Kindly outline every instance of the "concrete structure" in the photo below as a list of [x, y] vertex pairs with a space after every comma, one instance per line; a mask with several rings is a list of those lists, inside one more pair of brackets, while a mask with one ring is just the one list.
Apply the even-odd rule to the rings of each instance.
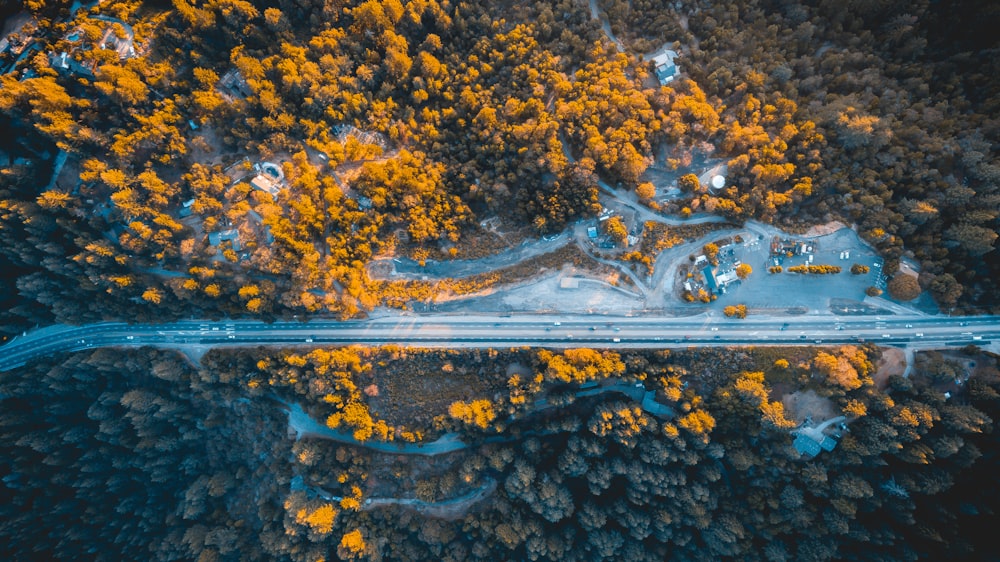
[[560, 279], [560, 289], [578, 289], [580, 279], [571, 277], [565, 277]]
[[679, 73], [679, 69], [676, 64], [675, 60], [678, 56], [676, 52], [672, 50], [667, 50], [653, 58], [654, 71], [661, 85], [665, 85], [673, 81]]
[[716, 277], [716, 281], [720, 287], [724, 287], [729, 284], [737, 280], [738, 276], [736, 275], [735, 270], [730, 270], [717, 275]]

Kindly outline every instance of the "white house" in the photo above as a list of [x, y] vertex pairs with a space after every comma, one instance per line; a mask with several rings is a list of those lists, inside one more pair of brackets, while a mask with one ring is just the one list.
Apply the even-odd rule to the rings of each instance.
[[678, 55], [674, 50], [667, 50], [653, 58], [653, 60], [656, 75], [661, 85], [665, 85], [673, 81], [680, 71], [675, 62]]

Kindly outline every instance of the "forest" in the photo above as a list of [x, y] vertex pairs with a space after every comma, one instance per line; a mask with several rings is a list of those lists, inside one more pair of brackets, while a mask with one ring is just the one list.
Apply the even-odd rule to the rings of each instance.
[[[485, 238], [481, 222], [492, 217], [540, 234], [558, 232], [574, 219], [598, 213], [599, 179], [628, 190], [664, 213], [711, 212], [738, 222], [753, 217], [794, 230], [836, 219], [852, 225], [884, 256], [890, 276], [905, 255], [920, 266], [919, 289], [928, 290], [944, 312], [995, 311], [998, 279], [997, 102], [996, 41], [987, 22], [999, 23], [997, 7], [990, 2], [853, 2], [851, 11], [832, 1], [689, 2], [681, 8], [659, 0], [598, 2], [627, 49], [616, 51], [581, 1], [514, 3], [380, 0], [323, 2], [173, 1], [112, 0], [71, 12], [66, 2], [34, 0], [25, 4], [37, 25], [22, 56], [0, 55], [10, 70], [0, 78], [0, 126], [13, 133], [2, 140], [0, 204], [1, 327], [8, 336], [31, 325], [113, 318], [142, 320], [186, 315], [283, 317], [306, 314], [358, 317], [378, 306], [408, 307], [448, 288], [429, 283], [374, 280], [367, 267], [376, 255], [448, 258], [475, 253]], [[686, 175], [677, 182], [685, 197], [665, 205], [651, 201], [641, 174], [665, 155], [668, 167], [707, 156], [727, 161], [731, 186], [714, 193]], [[684, 74], [666, 86], [658, 85], [643, 54], [665, 42], [682, 52]], [[253, 161], [279, 165], [282, 187], [271, 194], [239, 179]]]
[[[0, 16], [24, 22], [0, 46], [0, 218], [0, 341], [52, 323], [253, 317], [265, 319], [356, 318], [382, 307], [410, 310], [440, 294], [467, 295], [518, 277], [509, 269], [449, 280], [383, 280], [370, 270], [376, 258], [458, 259], [502, 250], [483, 225], [495, 220], [524, 236], [550, 236], [602, 211], [599, 194], [613, 188], [670, 217], [716, 214], [733, 224], [754, 218], [796, 233], [832, 220], [851, 225], [877, 250], [890, 277], [907, 257], [921, 274], [892, 278], [885, 289], [900, 299], [927, 291], [945, 314], [999, 311], [1000, 141], [1000, 4], [986, 0], [596, 0], [619, 49], [583, 0], [502, 1], [448, 0], [27, 0], [0, 5]], [[972, 346], [918, 354], [911, 376], [883, 375], [888, 351], [869, 346], [664, 350], [535, 349], [433, 350], [390, 347], [214, 349], [199, 359], [154, 348], [98, 349], [48, 357], [0, 376], [0, 549], [9, 560], [783, 560], [997, 560], [998, 444], [993, 420], [1000, 418], [999, 359]], [[716, 191], [681, 171], [710, 158], [728, 166], [728, 184]], [[684, 236], [663, 229], [629, 257], [638, 270]], [[646, 55], [665, 46], [678, 52], [681, 75], [661, 85]], [[680, 198], [660, 203], [646, 175], [655, 165], [677, 173]], [[535, 271], [590, 259], [572, 245], [520, 264]], [[817, 264], [800, 272], [818, 276], [841, 266]], [[628, 230], [609, 220], [619, 243]], [[823, 431], [811, 424], [843, 417]]]
[[[3, 544], [10, 560], [65, 559], [123, 560], [706, 560], [990, 560], [1000, 554], [986, 529], [996, 528], [998, 440], [992, 422], [1000, 413], [998, 358], [973, 348], [921, 355], [911, 377], [883, 376], [877, 347], [835, 349], [787, 348], [670, 351], [636, 351], [498, 349], [466, 352], [395, 348], [247, 349], [209, 352], [197, 367], [174, 352], [151, 349], [103, 349], [51, 357], [0, 379], [0, 485]], [[835, 448], [810, 458], [792, 447], [798, 407], [788, 396], [810, 396], [846, 418]], [[464, 447], [429, 456], [365, 448], [366, 440], [436, 443], [451, 434]], [[287, 404], [299, 404], [328, 427], [350, 426], [337, 441], [291, 426]], [[636, 381], [649, 391], [660, 408], [630, 393]]]

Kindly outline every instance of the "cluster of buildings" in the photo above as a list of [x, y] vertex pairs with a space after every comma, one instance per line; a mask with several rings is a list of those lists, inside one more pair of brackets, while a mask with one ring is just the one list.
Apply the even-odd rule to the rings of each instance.
[[[785, 258], [791, 258], [797, 256], [804, 256], [806, 265], [813, 263], [814, 255], [816, 249], [814, 243], [808, 243], [788, 238], [783, 238], [776, 236], [772, 238], [770, 249], [770, 255], [771, 265], [778, 266], [783, 264]], [[847, 256], [841, 255], [841, 259], [845, 259], [849, 258], [849, 252], [846, 252]]]
[[[602, 249], [613, 249], [617, 247], [615, 240], [609, 235], [603, 225], [609, 220], [617, 215], [615, 212], [607, 208], [603, 208], [597, 219], [597, 224], [587, 228], [587, 232], [588, 240], [594, 245]], [[629, 231], [626, 240], [626, 247], [631, 247], [639, 242], [639, 228], [635, 227]], [[629, 222], [634, 222], [622, 217], [627, 227]]]
[[18, 63], [29, 55], [35, 46], [33, 36], [38, 27], [38, 21], [27, 13], [23, 12], [10, 18], [5, 26], [4, 33], [0, 40], [0, 57], [9, 57], [13, 60], [0, 67], [3, 74], [9, 73], [15, 69]]
[[685, 281], [683, 285], [685, 290], [690, 293], [695, 294], [699, 289], [703, 289], [710, 294], [725, 294], [729, 285], [740, 280], [735, 269], [743, 264], [741, 260], [736, 259], [733, 244], [720, 247], [717, 261], [717, 265], [713, 265], [704, 254], [696, 256], [694, 263], [694, 270], [701, 272], [701, 281], [695, 275]]
[[[269, 226], [263, 224], [263, 219], [257, 212], [250, 210], [241, 222], [226, 229], [208, 233], [208, 244], [220, 251], [226, 249], [226, 244], [243, 259], [249, 258], [251, 249], [257, 244], [262, 243], [270, 245], [274, 239]], [[267, 193], [275, 200], [279, 191], [285, 187], [284, 174], [279, 164], [273, 162], [263, 161], [250, 165], [249, 159], [245, 158], [228, 167], [225, 171], [232, 179], [232, 186], [245, 182], [255, 190]], [[180, 218], [190, 217], [193, 213], [194, 199], [184, 202], [178, 212]]]
[[101, 15], [93, 15], [91, 19], [101, 22], [100, 38], [93, 42], [87, 41], [87, 34], [83, 28], [77, 26], [64, 36], [67, 47], [59, 52], [52, 51], [48, 55], [50, 66], [59, 72], [93, 79], [98, 62], [95, 57], [90, 56], [90, 52], [101, 49], [113, 52], [119, 60], [126, 60], [138, 56], [134, 41], [134, 31], [129, 24], [121, 20]]

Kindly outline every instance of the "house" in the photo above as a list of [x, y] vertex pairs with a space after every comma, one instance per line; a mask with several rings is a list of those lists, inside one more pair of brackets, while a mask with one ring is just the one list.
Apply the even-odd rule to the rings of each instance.
[[819, 443], [809, 437], [799, 434], [793, 442], [793, 446], [799, 454], [811, 458], [819, 454], [822, 449]]
[[587, 232], [588, 238], [592, 240], [596, 240], [598, 237], [598, 232], [596, 227], [588, 227]]
[[182, 204], [182, 208], [178, 212], [179, 217], [182, 218], [189, 216], [193, 213], [192, 207], [196, 199], [191, 199], [186, 201]]
[[246, 81], [238, 69], [232, 68], [221, 77], [216, 87], [223, 94], [232, 99], [244, 99], [248, 97], [253, 93]]
[[703, 265], [708, 263], [707, 257], [704, 255], [700, 255], [698, 256], [697, 256], [694, 263], [695, 267], [699, 267]]
[[641, 406], [643, 410], [657, 417], [666, 418], [673, 416], [673, 410], [669, 407], [656, 401], [655, 398], [656, 393], [653, 391], [646, 391], [643, 396]]
[[209, 244], [216, 247], [220, 246], [221, 243], [225, 241], [230, 241], [234, 251], [240, 251], [242, 248], [240, 241], [239, 233], [237, 229], [233, 228], [224, 231], [209, 233]]
[[811, 419], [807, 418], [805, 424], [799, 428], [791, 431], [797, 435], [793, 442], [793, 447], [802, 455], [808, 458], [814, 457], [822, 451], [832, 452], [837, 445], [837, 441], [833, 437], [824, 434], [824, 430], [831, 425], [840, 422], [842, 428], [847, 427], [842, 423], [844, 419], [842, 416], [822, 423], [817, 426], [813, 424]]
[[259, 233], [263, 232], [263, 239], [265, 244], [268, 245], [273, 244], [274, 238], [269, 225], [265, 225], [263, 219], [260, 214], [253, 210], [249, 210], [247, 216], [251, 225], [256, 229], [257, 233], [256, 239], [259, 241], [261, 237]]
[[652, 59], [656, 76], [661, 85], [665, 85], [673, 81], [679, 73], [679, 69], [676, 64], [677, 53], [672, 50], [666, 50]]
[[271, 195], [272, 198], [276, 198], [280, 189], [278, 185], [275, 184], [271, 177], [264, 174], [258, 174], [250, 181], [250, 185], [256, 190], [265, 192]]
[[65, 51], [59, 54], [53, 53], [49, 53], [49, 63], [52, 68], [58, 71], [85, 77], [90, 78], [94, 78], [94, 68], [97, 66], [92, 61], [85, 64], [74, 59], [68, 52]]

